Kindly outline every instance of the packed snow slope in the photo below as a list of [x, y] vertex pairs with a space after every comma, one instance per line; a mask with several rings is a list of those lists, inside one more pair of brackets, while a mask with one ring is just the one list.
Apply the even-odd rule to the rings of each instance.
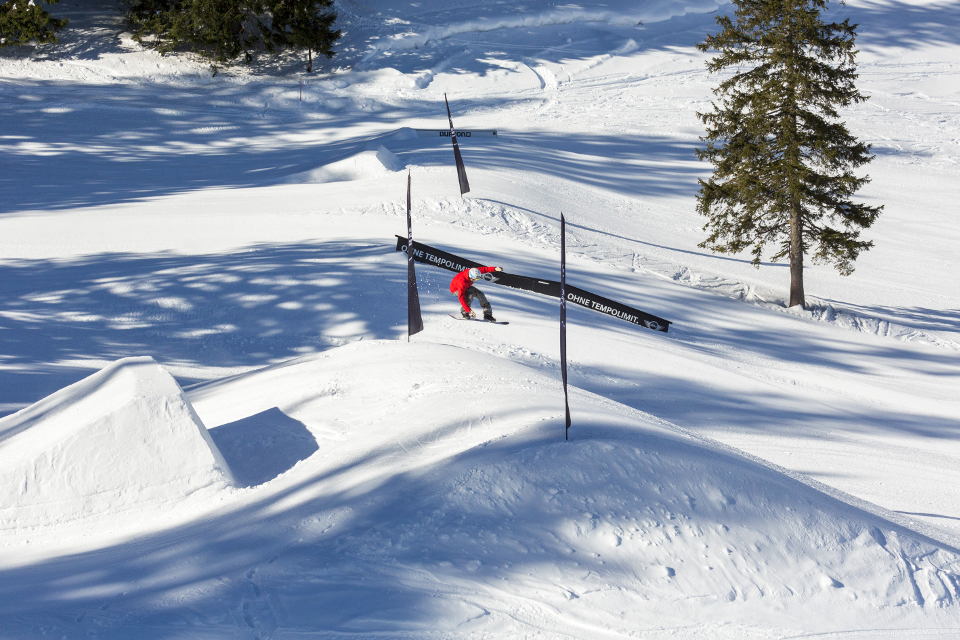
[[[12, 474], [0, 497], [0, 638], [570, 637], [579, 638], [956, 638], [960, 586], [960, 328], [956, 166], [960, 160], [960, 12], [954, 2], [857, 2], [831, 7], [832, 15], [859, 23], [860, 88], [872, 98], [843, 116], [877, 154], [862, 199], [886, 208], [850, 278], [812, 264], [805, 271], [810, 310], [787, 310], [785, 266], [707, 253], [694, 204], [696, 180], [710, 170], [693, 155], [714, 84], [695, 45], [714, 29], [716, 2], [339, 1], [340, 53], [321, 74], [303, 75], [295, 59], [217, 73], [190, 57], [161, 57], [137, 47], [110, 13], [114, 1], [61, 0], [72, 25], [56, 48], [0, 51], [0, 416], [0, 473]], [[576, 307], [569, 310], [572, 440], [563, 442], [556, 300], [483, 284], [504, 327], [456, 321], [447, 271], [417, 266], [426, 330], [406, 343], [406, 262], [392, 247], [406, 228], [403, 208], [407, 171], [412, 174], [414, 234], [421, 241], [519, 274], [558, 279], [559, 212], [568, 220], [568, 281], [674, 322], [663, 335]], [[443, 94], [448, 94], [457, 127], [498, 133], [460, 138], [473, 191], [460, 198], [448, 140], [417, 131], [446, 127]]]
[[[210, 433], [239, 477], [258, 478], [246, 488], [226, 491], [210, 514], [97, 550], [41, 560], [30, 558], [30, 544], [4, 550], [9, 563], [23, 553], [29, 557], [4, 570], [0, 582], [0, 618], [7, 637], [88, 636], [103, 638], [156, 637], [546, 637], [770, 637], [857, 627], [915, 629], [948, 626], [960, 603], [960, 551], [826, 494], [782, 472], [613, 401], [575, 389], [572, 399], [581, 416], [572, 441], [562, 440], [555, 377], [527, 366], [458, 346], [392, 341], [363, 341], [199, 387], [188, 395], [199, 414], [216, 427]], [[49, 534], [68, 537], [72, 529], [61, 524]]]

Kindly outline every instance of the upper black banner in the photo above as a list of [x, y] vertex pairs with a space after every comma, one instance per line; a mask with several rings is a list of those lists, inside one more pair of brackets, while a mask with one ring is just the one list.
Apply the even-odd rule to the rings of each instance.
[[448, 138], [455, 134], [459, 138], [466, 137], [489, 136], [497, 136], [499, 132], [495, 129], [489, 130], [472, 130], [456, 129], [454, 132], [449, 129], [416, 129], [414, 130], [419, 136], [432, 137], [441, 137]]
[[[564, 292], [567, 301], [626, 321], [636, 325], [667, 333], [670, 321], [567, 284]], [[561, 294], [560, 282], [502, 272], [484, 274], [483, 278], [492, 283], [559, 298]], [[413, 260], [457, 272], [472, 267], [486, 266], [481, 263], [417, 242], [413, 242]], [[407, 238], [397, 235], [396, 251], [407, 252]]]

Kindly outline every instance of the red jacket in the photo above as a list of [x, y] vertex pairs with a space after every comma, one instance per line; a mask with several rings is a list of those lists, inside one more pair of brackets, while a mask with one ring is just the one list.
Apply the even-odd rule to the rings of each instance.
[[[450, 284], [450, 291], [456, 295], [462, 307], [466, 311], [470, 313], [471, 309], [465, 297], [466, 290], [474, 283], [468, 277], [469, 268], [461, 271], [453, 278]], [[496, 271], [497, 267], [485, 266], [481, 266], [478, 270], [482, 273], [488, 273]]]

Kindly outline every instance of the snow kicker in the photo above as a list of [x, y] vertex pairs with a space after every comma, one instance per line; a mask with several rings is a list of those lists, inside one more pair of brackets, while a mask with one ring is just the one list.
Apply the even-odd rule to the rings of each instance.
[[[671, 322], [667, 320], [568, 284], [563, 292], [567, 301], [628, 322], [657, 331], [667, 332]], [[558, 298], [562, 295], [560, 282], [501, 272], [484, 274], [483, 278], [491, 283]], [[467, 268], [484, 266], [480, 263], [415, 241], [413, 247], [413, 260], [456, 272]], [[407, 238], [397, 235], [396, 251], [407, 253]]]

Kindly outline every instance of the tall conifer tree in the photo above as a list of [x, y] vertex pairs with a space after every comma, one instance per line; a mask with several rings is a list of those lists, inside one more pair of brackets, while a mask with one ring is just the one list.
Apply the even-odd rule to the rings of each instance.
[[772, 260], [789, 257], [791, 280], [789, 306], [805, 305], [803, 278], [804, 255], [812, 251], [814, 261], [832, 264], [842, 275], [849, 275], [860, 252], [869, 249], [873, 242], [860, 240], [860, 233], [877, 219], [882, 207], [852, 202], [852, 195], [870, 179], [856, 176], [852, 171], [872, 159], [869, 146], [855, 139], [839, 117], [838, 109], [867, 100], [855, 86], [855, 24], [822, 21], [826, 0], [734, 0], [735, 16], [716, 19], [722, 30], [699, 45], [700, 50], [719, 52], [706, 65], [710, 72], [729, 70], [733, 73], [717, 86], [711, 112], [698, 114], [707, 129], [697, 156], [714, 164], [713, 176], [700, 182], [697, 210], [709, 219], [704, 228], [710, 235], [699, 246], [723, 253], [736, 253], [749, 248], [757, 266], [767, 245], [774, 245]]
[[306, 68], [307, 73], [313, 72], [313, 53], [322, 54], [329, 58], [334, 55], [332, 45], [340, 37], [341, 32], [332, 28], [337, 16], [332, 10], [332, 0], [271, 0], [272, 25], [278, 39], [284, 46], [294, 49], [307, 51], [308, 57]]

